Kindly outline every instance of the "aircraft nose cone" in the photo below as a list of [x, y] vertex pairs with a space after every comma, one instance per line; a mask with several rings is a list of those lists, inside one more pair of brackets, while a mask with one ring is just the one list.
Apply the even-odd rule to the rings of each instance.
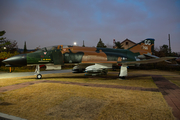
[[26, 54], [20, 54], [22, 55], [17, 55], [4, 60], [2, 62], [6, 64], [6, 66], [12, 66], [13, 67], [14, 66], [15, 67], [28, 65], [27, 64]]

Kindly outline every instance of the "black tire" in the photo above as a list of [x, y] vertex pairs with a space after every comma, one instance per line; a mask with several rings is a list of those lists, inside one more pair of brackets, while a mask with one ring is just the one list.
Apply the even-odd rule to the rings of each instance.
[[122, 79], [120, 80], [125, 80], [125, 76], [122, 76], [118, 78]]
[[42, 77], [41, 73], [40, 75], [39, 73], [37, 76], [37, 79], [41, 79]]

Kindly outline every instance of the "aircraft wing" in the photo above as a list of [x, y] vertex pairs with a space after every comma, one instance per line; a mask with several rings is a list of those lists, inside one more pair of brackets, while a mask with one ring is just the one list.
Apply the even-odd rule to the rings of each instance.
[[139, 64], [140, 63], [141, 64], [154, 63], [168, 60], [176, 58], [177, 57], [162, 57], [160, 58], [156, 58], [143, 60], [135, 61], [122, 61], [117, 63], [129, 65], [130, 64]]
[[162, 58], [157, 57], [155, 58], [154, 56], [153, 58], [144, 60], [136, 61], [82, 61], [81, 64], [91, 64], [95, 63], [93, 64], [98, 63], [106, 63], [117, 64], [115, 63], [122, 64], [128, 64], [126, 65], [133, 64], [139, 64], [140, 63], [141, 64], [154, 63], [168, 60], [178, 58], [176, 57], [160, 57]]
[[81, 63], [85, 64], [96, 63], [112, 63], [113, 64], [118, 62], [116, 61], [82, 61]]

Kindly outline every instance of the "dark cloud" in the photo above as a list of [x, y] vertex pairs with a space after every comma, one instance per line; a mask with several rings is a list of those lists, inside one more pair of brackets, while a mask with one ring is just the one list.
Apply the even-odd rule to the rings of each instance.
[[2, 30], [6, 30], [6, 37], [10, 39], [17, 40], [19, 47], [22, 48], [25, 40], [28, 48], [34, 48], [40, 45], [41, 47], [54, 45], [59, 44], [71, 44], [75, 41], [80, 45], [82, 45], [84, 39], [86, 46], [96, 46], [97, 43], [100, 37], [105, 44], [112, 44], [112, 40], [115, 38], [117, 40], [122, 41], [127, 38], [131, 39], [133, 41], [138, 42], [146, 38], [152, 37], [156, 39], [155, 43], [157, 47], [164, 44], [168, 44], [168, 34], [171, 34], [172, 45], [173, 51], [179, 52], [180, 39], [180, 18], [179, 14], [180, 10], [180, 2], [177, 0], [150, 0], [152, 1], [144, 0], [138, 0], [134, 1], [128, 0], [127, 1], [121, 0], [72, 0], [33, 0], [29, 1], [25, 0], [1, 0], [0, 6], [1, 10], [0, 15], [1, 13], [0, 25]]

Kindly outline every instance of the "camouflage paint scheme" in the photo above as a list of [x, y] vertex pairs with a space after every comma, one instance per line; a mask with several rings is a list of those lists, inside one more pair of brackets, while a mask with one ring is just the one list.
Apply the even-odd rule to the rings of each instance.
[[[149, 39], [151, 40], [146, 40], [139, 43], [132, 47], [127, 50], [121, 49], [101, 48], [90, 47], [70, 46], [65, 46], [61, 45], [44, 48], [35, 52], [27, 54], [27, 64], [38, 64], [42, 65], [50, 63], [54, 63], [54, 65], [74, 64], [83, 63], [110, 63], [114, 64], [123, 62], [124, 63], [126, 61], [136, 61], [135, 57], [139, 55], [150, 53], [148, 54], [152, 54], [154, 47], [154, 39]], [[148, 43], [145, 42], [149, 41], [148, 42]]]
[[73, 67], [73, 71], [80, 72], [84, 71], [92, 75], [95, 74], [106, 74], [108, 68], [112, 68], [113, 65], [121, 65], [119, 76], [121, 78], [125, 76], [127, 76], [127, 66], [130, 65], [142, 64], [153, 63], [167, 60], [172, 59], [174, 59], [174, 57], [164, 57], [160, 58], [156, 56], [152, 55], [154, 50], [154, 39], [148, 39], [144, 40], [128, 49], [127, 50], [123, 49], [100, 48], [90, 47], [70, 46], [64, 45], [60, 45], [49, 47], [45, 47], [35, 52], [31, 53], [23, 54], [11, 57], [3, 61], [6, 65], [7, 66], [11, 67], [12, 66], [22, 66], [29, 65], [27, 66], [36, 65], [36, 70], [35, 70], [38, 79], [42, 79], [42, 75], [40, 73], [40, 69], [39, 65], [46, 65], [46, 69], [48, 70], [53, 69], [61, 69], [62, 64], [63, 65], [70, 64], [77, 65]]

